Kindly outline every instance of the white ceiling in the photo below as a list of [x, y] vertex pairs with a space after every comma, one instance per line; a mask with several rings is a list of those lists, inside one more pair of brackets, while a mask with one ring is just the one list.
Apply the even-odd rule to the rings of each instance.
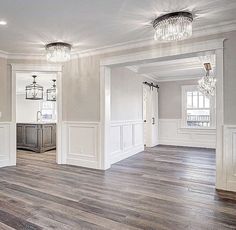
[[36, 82], [40, 85], [44, 87], [44, 91], [46, 91], [46, 89], [51, 88], [53, 83], [52, 80], [55, 79], [56, 79], [56, 74], [50, 74], [32, 73], [17, 73], [16, 80], [16, 93], [18, 94], [25, 93], [25, 87], [30, 84], [31, 84], [33, 80], [32, 75], [37, 75]]
[[[132, 71], [140, 75], [142, 75], [159, 82], [164, 81], [188, 80], [191, 79], [198, 79], [204, 76], [206, 72], [205, 72], [202, 61], [197, 57], [192, 57], [190, 58], [178, 59], [166, 61], [162, 61], [153, 63], [144, 64], [132, 66], [128, 66], [127, 68]], [[212, 56], [211, 60], [211, 64], [214, 72], [215, 63], [214, 62], [214, 56]]]
[[182, 10], [187, 10], [193, 12], [194, 16], [194, 30], [207, 26], [216, 25], [223, 22], [231, 21], [236, 19], [236, 0], [230, 0], [151, 0], [57, 0], [43, 1], [21, 0], [0, 0], [0, 19], [5, 19], [9, 24], [5, 27], [0, 27], [0, 50], [10, 53], [28, 53], [41, 54], [44, 50], [44, 46], [46, 43], [58, 40], [72, 43], [74, 51], [80, 51], [129, 42], [142, 39], [149, 39], [153, 37], [153, 29], [150, 23], [155, 17], [164, 13]]

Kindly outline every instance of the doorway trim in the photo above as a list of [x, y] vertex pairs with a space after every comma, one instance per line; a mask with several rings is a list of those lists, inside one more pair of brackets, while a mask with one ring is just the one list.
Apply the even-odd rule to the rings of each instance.
[[19, 64], [12, 63], [10, 64], [11, 68], [11, 92], [12, 90], [11, 99], [12, 106], [11, 109], [11, 117], [12, 128], [11, 135], [12, 150], [10, 153], [10, 165], [16, 165], [16, 155], [17, 149], [16, 142], [17, 144], [16, 135], [16, 79], [17, 73], [27, 72], [32, 73], [32, 72], [39, 73], [52, 73], [57, 75], [57, 122], [56, 149], [56, 163], [59, 164], [66, 164], [65, 160], [66, 158], [67, 157], [63, 156], [62, 145], [62, 66], [60, 65], [46, 65], [48, 64], [42, 65]]
[[186, 43], [178, 44], [174, 46], [167, 46], [158, 49], [154, 48], [147, 51], [143, 51], [119, 56], [107, 57], [100, 61], [100, 106], [101, 128], [101, 165], [103, 169], [108, 169], [111, 165], [110, 152], [109, 154], [110, 144], [110, 129], [111, 117], [110, 113], [111, 107], [110, 97], [111, 93], [110, 83], [111, 73], [111, 68], [117, 66], [121, 66], [134, 65], [138, 63], [147, 63], [183, 57], [191, 57], [209, 52], [214, 52], [216, 56], [216, 68], [217, 88], [216, 101], [217, 105], [216, 112], [216, 174], [216, 189], [226, 189], [226, 174], [224, 161], [223, 142], [224, 112], [223, 83], [224, 65], [223, 61], [224, 47], [224, 42], [225, 38], [219, 38], [221, 39], [205, 40], [207, 41], [195, 42], [187, 41]]

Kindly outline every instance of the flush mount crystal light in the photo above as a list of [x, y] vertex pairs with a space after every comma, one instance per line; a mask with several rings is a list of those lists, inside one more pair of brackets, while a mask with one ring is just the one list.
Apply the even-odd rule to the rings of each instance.
[[46, 52], [47, 52], [46, 56], [48, 61], [53, 62], [65, 62], [70, 60], [70, 55], [72, 46], [70, 44], [62, 42], [54, 42], [46, 45]]
[[53, 85], [49, 90], [48, 88], [46, 92], [47, 96], [47, 101], [56, 101], [56, 80], [55, 79], [51, 81], [53, 81]]
[[192, 36], [192, 27], [193, 17], [191, 13], [187, 12], [174, 12], [172, 13], [166, 14], [161, 16], [157, 18], [153, 21], [153, 26], [155, 30], [154, 40], [165, 41], [174, 41], [183, 40], [188, 38]]
[[35, 75], [31, 76], [33, 77], [33, 83], [27, 86], [26, 87], [26, 99], [31, 100], [42, 100], [43, 98], [43, 87], [37, 84], [35, 79], [36, 79], [37, 76]]

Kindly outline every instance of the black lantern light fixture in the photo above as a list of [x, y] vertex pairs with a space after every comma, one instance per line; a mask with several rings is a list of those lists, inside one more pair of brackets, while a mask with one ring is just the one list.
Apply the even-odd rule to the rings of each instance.
[[26, 99], [31, 100], [42, 100], [43, 98], [43, 87], [37, 84], [36, 81], [36, 77], [38, 76], [34, 75], [31, 77], [33, 77], [33, 81], [30, 85], [26, 86]]
[[55, 79], [51, 80], [53, 81], [53, 85], [49, 90], [48, 88], [46, 92], [47, 96], [47, 101], [56, 101], [56, 80]]

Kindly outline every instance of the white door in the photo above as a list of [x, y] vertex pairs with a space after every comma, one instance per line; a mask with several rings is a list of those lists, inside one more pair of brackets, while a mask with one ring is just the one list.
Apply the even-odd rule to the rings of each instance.
[[156, 89], [157, 88], [152, 88], [147, 85], [143, 85], [143, 111], [144, 131], [144, 145], [147, 147], [152, 147], [157, 145], [158, 143], [158, 93]]
[[151, 101], [152, 107], [152, 127], [151, 125], [152, 138], [151, 147], [155, 146], [159, 144], [158, 141], [158, 92], [156, 88], [153, 88], [152, 92], [151, 90], [152, 98], [151, 96], [152, 103]]

